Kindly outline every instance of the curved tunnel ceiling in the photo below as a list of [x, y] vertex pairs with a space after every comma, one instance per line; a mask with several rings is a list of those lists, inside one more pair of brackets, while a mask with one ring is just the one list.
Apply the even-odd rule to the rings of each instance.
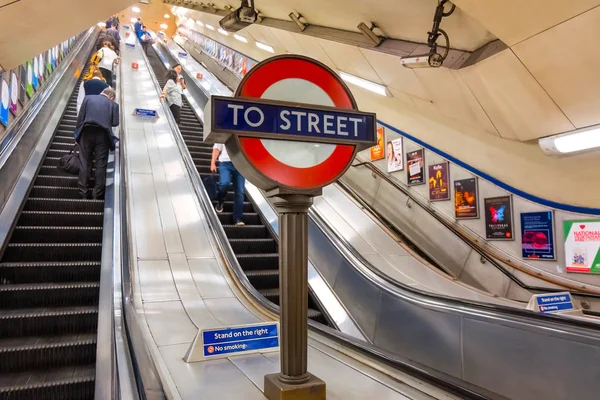
[[12, 1], [0, 0], [0, 66], [6, 70], [12, 69], [29, 59], [73, 36], [87, 29], [98, 22], [106, 20], [110, 16], [138, 2], [134, 0], [102, 0], [98, 1], [84, 0], [22, 0]]

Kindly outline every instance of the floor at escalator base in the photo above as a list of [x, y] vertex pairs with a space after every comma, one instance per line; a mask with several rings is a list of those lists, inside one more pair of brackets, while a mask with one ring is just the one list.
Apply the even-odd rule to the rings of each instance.
[[269, 374], [264, 376], [264, 391], [265, 397], [270, 400], [326, 400], [326, 385], [324, 381], [309, 373], [309, 380], [303, 383], [291, 385], [283, 382], [279, 379], [280, 375], [278, 374]]

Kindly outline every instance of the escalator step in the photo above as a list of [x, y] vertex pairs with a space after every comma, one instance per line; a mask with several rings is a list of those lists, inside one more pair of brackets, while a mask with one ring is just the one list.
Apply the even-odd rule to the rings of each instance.
[[20, 372], [28, 370], [55, 368], [73, 365], [82, 365], [94, 363], [96, 356], [96, 334], [90, 333], [80, 335], [76, 334], [56, 336], [41, 336], [4, 339], [0, 340], [0, 374], [5, 374], [11, 372]]
[[257, 270], [245, 271], [246, 275], [253, 286], [258, 289], [273, 289], [278, 288], [279, 284], [279, 269], [270, 269], [266, 270]]
[[76, 212], [54, 211], [23, 211], [17, 225], [26, 226], [103, 226], [103, 212]]
[[277, 253], [277, 246], [276, 241], [272, 238], [264, 238], [262, 239], [230, 239], [229, 242], [235, 254], [260, 253]]
[[236, 239], [237, 238], [265, 238], [269, 237], [269, 233], [267, 229], [264, 225], [247, 225], [243, 226], [227, 225], [223, 225], [223, 228], [228, 238]]
[[75, 143], [75, 139], [74, 138], [72, 135], [64, 135], [66, 136], [59, 135], [55, 135], [53, 139], [53, 143], [68, 143], [72, 145]]
[[275, 270], [279, 268], [279, 253], [272, 253], [268, 254], [266, 253], [264, 254], [236, 254], [236, 257], [241, 267], [244, 271], [255, 270], [262, 270], [271, 269]]
[[[252, 203], [244, 201], [243, 206], [243, 212], [246, 213], [250, 213], [254, 212], [254, 209]], [[224, 212], [232, 212], [233, 210], [233, 201], [225, 201], [224, 204]], [[205, 174], [201, 175], [202, 179], [207, 176], [210, 176], [210, 174]], [[216, 207], [217, 202], [213, 200], [213, 205], [215, 205]]]
[[78, 282], [74, 283], [53, 283], [31, 284], [16, 284], [0, 285], [0, 309], [22, 308], [58, 307], [65, 306], [91, 306], [98, 303], [99, 293], [99, 282]]
[[72, 282], [99, 281], [101, 262], [32, 262], [30, 263], [0, 263], [0, 282], [18, 284], [44, 282], [49, 283]]
[[16, 226], [12, 234], [11, 242], [16, 243], [51, 243], [56, 242], [58, 236], [61, 241], [72, 243], [93, 243], [102, 241], [102, 227], [59, 226]]
[[93, 398], [95, 389], [95, 364], [91, 364], [86, 366], [68, 367], [42, 371], [17, 373], [9, 374], [0, 377], [0, 400], [39, 399], [61, 399], [59, 400]]
[[102, 243], [9, 243], [2, 258], [2, 262], [42, 262], [83, 261], [97, 261], [101, 259], [102, 247]]
[[19, 309], [8, 310], [0, 309], [0, 338], [39, 335], [50, 335], [74, 333], [95, 332], [97, 328], [98, 312], [98, 307], [66, 307], [64, 308], [52, 308], [30, 309], [25, 310]]
[[46, 156], [42, 163], [43, 166], [52, 166], [56, 167], [60, 158], [61, 157], [50, 157]]
[[[40, 174], [46, 176], [65, 176], [72, 177], [73, 175], [68, 174], [62, 171], [55, 165], [42, 165], [39, 171]], [[92, 168], [91, 176], [92, 175], [93, 176], [95, 172], [95, 168]]]
[[53, 141], [50, 146], [50, 149], [55, 150], [65, 150], [70, 151], [74, 148], [75, 141], [73, 138], [71, 142], [55, 141]]
[[272, 302], [277, 305], [279, 305], [279, 303], [280, 293], [279, 288], [272, 288], [268, 289], [258, 289], [258, 290], [262, 296], [263, 296], [268, 300]]
[[71, 199], [51, 198], [36, 198], [30, 197], [25, 204], [24, 210], [29, 211], [52, 211], [73, 212], [102, 213], [104, 209], [104, 202], [100, 200]]
[[328, 322], [326, 318], [323, 313], [317, 310], [309, 308], [308, 311], [308, 318], [325, 325], [328, 325]]
[[72, 187], [77, 187], [78, 176], [69, 175], [57, 176], [48, 175], [38, 175], [34, 182], [34, 185], [39, 186], [49, 186]]
[[31, 197], [42, 198], [50, 198], [73, 199], [79, 199], [79, 191], [77, 187], [69, 187], [47, 186], [36, 186], [38, 185], [32, 187], [30, 194]]
[[[261, 225], [261, 219], [257, 213], [244, 213], [243, 216], [244, 222], [249, 225]], [[234, 221], [233, 220], [233, 213], [228, 212], [224, 212], [218, 215], [219, 221], [220, 219], [221, 224], [226, 225], [233, 225]], [[226, 201], [232, 201], [234, 195], [232, 192], [227, 194]]]

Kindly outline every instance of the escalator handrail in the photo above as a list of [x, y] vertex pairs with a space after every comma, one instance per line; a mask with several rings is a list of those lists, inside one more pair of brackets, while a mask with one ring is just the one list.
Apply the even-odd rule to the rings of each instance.
[[[466, 399], [504, 399], [501, 396], [428, 367], [420, 365], [410, 360], [384, 353], [371, 345], [309, 319], [308, 321], [309, 329], [327, 337], [339, 344], [353, 349], [401, 371], [417, 376], [421, 379], [452, 393], [459, 395]], [[230, 246], [226, 235], [202, 182], [179, 129], [165, 101], [161, 99], [161, 106], [175, 139], [192, 184], [216, 241], [225, 261], [237, 280], [243, 287], [261, 307], [274, 314], [279, 314], [279, 307], [264, 298], [252, 285], [242, 270]], [[157, 88], [160, 86], [145, 54], [144, 59], [149, 68], [151, 77]]]
[[[527, 285], [500, 265], [497, 260], [502, 260], [502, 262], [526, 274], [553, 284], [564, 287], [570, 290], [572, 294], [584, 297], [600, 297], [600, 290], [591, 288], [584, 284], [562, 279], [553, 275], [549, 275], [542, 271], [538, 270], [532, 271], [531, 267], [522, 261], [511, 258], [490, 246], [485, 245], [486, 241], [474, 234], [469, 234], [468, 230], [462, 228], [455, 221], [451, 221], [432, 208], [428, 206], [427, 202], [423, 200], [394, 180], [376, 166], [371, 161], [361, 161], [352, 165], [352, 168], [365, 167], [406, 196], [477, 252], [488, 261], [522, 288], [532, 291], [554, 292], [563, 291], [565, 289], [543, 288]], [[353, 195], [361, 197], [359, 194], [353, 191]], [[382, 216], [377, 213], [378, 217]]]

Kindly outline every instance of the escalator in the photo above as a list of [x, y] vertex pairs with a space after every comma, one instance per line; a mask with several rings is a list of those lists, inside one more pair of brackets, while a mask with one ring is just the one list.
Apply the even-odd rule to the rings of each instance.
[[69, 152], [74, 146], [73, 134], [77, 117], [76, 102], [80, 83], [79, 79], [54, 135], [0, 260], [0, 399], [90, 399], [94, 398], [98, 309], [100, 278], [104, 200], [80, 200], [76, 176], [64, 174], [56, 168], [59, 158]]
[[[235, 226], [233, 219], [233, 192], [231, 189], [227, 195], [223, 213], [218, 214], [219, 218], [232, 249], [242, 269], [252, 285], [266, 298], [273, 303], [279, 305], [279, 263], [278, 244], [252, 203], [245, 196], [244, 203], [244, 218], [245, 226]], [[212, 145], [203, 143], [203, 126], [184, 97], [181, 118], [180, 131], [198, 172], [202, 179], [211, 175], [210, 166], [212, 151]], [[154, 49], [149, 48], [148, 55], [149, 62], [162, 88], [165, 84], [164, 77], [167, 70]], [[326, 325], [332, 325], [315, 300], [313, 295], [309, 293], [308, 315], [310, 319]]]

